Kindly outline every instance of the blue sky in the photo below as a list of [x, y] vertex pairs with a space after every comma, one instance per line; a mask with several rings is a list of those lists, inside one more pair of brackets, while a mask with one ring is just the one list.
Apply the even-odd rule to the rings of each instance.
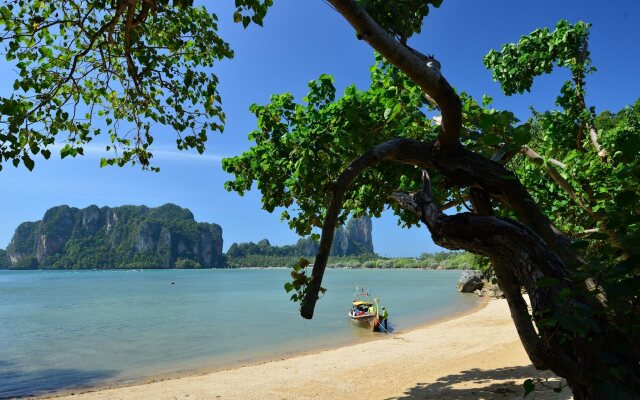
[[[246, 30], [231, 21], [233, 2], [202, 2], [220, 17], [222, 34], [235, 51], [235, 59], [220, 63], [214, 68], [221, 81], [220, 89], [227, 118], [225, 133], [211, 138], [204, 156], [177, 152], [172, 146], [176, 134], [161, 126], [153, 128], [156, 165], [162, 168], [160, 173], [141, 172], [137, 167], [99, 168], [99, 158], [104, 155], [101, 148], [90, 146], [85, 157], [63, 160], [55, 159], [39, 162], [33, 172], [7, 165], [0, 173], [0, 248], [5, 248], [19, 222], [41, 219], [46, 209], [61, 203], [77, 207], [134, 204], [156, 206], [171, 202], [191, 209], [197, 220], [222, 224], [226, 250], [233, 241], [257, 241], [265, 237], [275, 244], [290, 244], [298, 238], [280, 219], [278, 213], [271, 214], [261, 210], [259, 192], [250, 192], [243, 197], [224, 191], [223, 183], [230, 177], [221, 170], [221, 157], [237, 155], [250, 146], [247, 135], [255, 126], [255, 120], [248, 110], [250, 103], [266, 103], [272, 93], [291, 92], [299, 99], [306, 93], [307, 82], [323, 73], [334, 74], [339, 92], [351, 82], [364, 89], [368, 84], [368, 69], [373, 59], [372, 51], [364, 42], [356, 40], [351, 27], [334, 11], [321, 0], [276, 0], [266, 19], [264, 28], [253, 26]], [[424, 53], [434, 53], [442, 64], [442, 71], [452, 85], [477, 97], [485, 93], [494, 97], [494, 107], [512, 109], [524, 119], [528, 116], [528, 107], [532, 105], [539, 109], [553, 108], [556, 94], [569, 73], [561, 70], [537, 80], [531, 94], [505, 98], [482, 64], [482, 55], [541, 26], [553, 27], [559, 19], [584, 20], [593, 23], [590, 48], [594, 64], [599, 70], [588, 79], [588, 102], [600, 111], [620, 109], [640, 97], [640, 44], [640, 3], [636, 0], [615, 0], [610, 2], [567, 0], [529, 2], [508, 0], [448, 0], [427, 18], [422, 34], [409, 42]], [[379, 254], [391, 256], [414, 256], [437, 249], [425, 228], [401, 230], [390, 213], [373, 222], [374, 247]], [[3, 60], [0, 64], [0, 72], [4, 78], [12, 74], [10, 66]], [[12, 78], [0, 83], [3, 96], [8, 96]]]

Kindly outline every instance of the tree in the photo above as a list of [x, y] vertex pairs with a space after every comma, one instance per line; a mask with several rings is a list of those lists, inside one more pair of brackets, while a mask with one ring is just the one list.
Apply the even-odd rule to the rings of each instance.
[[[549, 369], [566, 378], [576, 399], [635, 398], [640, 394], [638, 281], [640, 238], [640, 175], [638, 105], [614, 115], [610, 113], [598, 116], [585, 102], [585, 78], [592, 70], [588, 49], [588, 24], [561, 21], [553, 32], [541, 29], [486, 55], [485, 62], [507, 95], [529, 90], [535, 77], [552, 71], [555, 66], [569, 68], [573, 78], [564, 85], [557, 100], [560, 111], [535, 112], [532, 119], [522, 124], [512, 112], [490, 109], [491, 98], [485, 97], [480, 103], [464, 93], [458, 94], [445, 79], [436, 60], [406, 46], [406, 40], [427, 12], [417, 13], [413, 6], [440, 6], [440, 2], [405, 1], [393, 7], [376, 1], [330, 0], [331, 5], [354, 27], [358, 38], [367, 41], [379, 54], [371, 71], [371, 88], [362, 92], [351, 85], [337, 100], [331, 76], [325, 74], [310, 83], [308, 95], [298, 104], [290, 94], [273, 95], [269, 104], [250, 108], [258, 120], [258, 128], [249, 135], [256, 145], [242, 155], [222, 161], [224, 169], [236, 177], [225, 186], [242, 194], [256, 183], [266, 211], [285, 206], [282, 216], [299, 234], [308, 235], [315, 226], [323, 230], [310, 277], [300, 271], [308, 263], [303, 259], [285, 288], [296, 291], [292, 298], [301, 300], [301, 316], [311, 319], [319, 293], [336, 226], [344, 222], [349, 214], [378, 216], [385, 207], [391, 207], [405, 224], [425, 223], [436, 243], [452, 250], [463, 249], [488, 258], [507, 300], [521, 340], [533, 364], [540, 369]], [[446, 216], [442, 209], [471, 201], [470, 212]], [[526, 288], [532, 307], [531, 315], [521, 294], [521, 286]]]
[[[258, 129], [250, 135], [257, 145], [244, 155], [224, 161], [224, 168], [236, 177], [226, 188], [242, 193], [257, 183], [266, 210], [296, 205], [297, 215], [282, 214], [299, 234], [309, 234], [314, 226], [323, 230], [311, 277], [299, 272], [305, 261], [295, 269], [296, 280], [289, 287], [301, 293], [301, 315], [312, 318], [336, 227], [350, 215], [377, 215], [389, 205], [405, 224], [425, 223], [436, 243], [451, 249], [464, 249], [490, 259], [526, 351], [536, 367], [551, 370], [567, 379], [576, 399], [635, 398], [640, 393], [638, 283], [638, 177], [638, 107], [618, 113], [598, 116], [585, 104], [585, 77], [591, 70], [587, 49], [588, 25], [560, 23], [554, 32], [540, 29], [484, 59], [508, 95], [530, 89], [533, 78], [558, 66], [570, 68], [573, 79], [563, 87], [558, 101], [561, 111], [535, 114], [533, 119], [521, 125], [512, 112], [489, 109], [490, 98], [479, 102], [454, 90], [441, 73], [440, 62], [407, 46], [407, 38], [420, 30], [425, 16], [443, 1], [328, 0], [353, 27], [357, 35], [379, 53], [367, 92], [351, 87], [337, 100], [330, 75], [312, 82], [305, 103], [296, 103], [290, 94], [274, 96], [270, 104], [251, 108], [258, 118]], [[109, 128], [111, 146], [119, 152], [101, 163], [123, 165], [132, 161], [150, 167], [151, 122], [165, 124], [188, 135], [177, 139], [178, 147], [203, 150], [208, 131], [221, 131], [224, 120], [214, 75], [197, 71], [233, 54], [217, 33], [216, 17], [188, 0], [32, 1], [14, 0], [0, 7], [6, 57], [15, 62], [19, 73], [13, 97], [0, 99], [0, 155], [3, 161], [33, 167], [32, 154], [48, 156], [59, 132], [68, 134], [60, 156], [82, 155], [82, 146], [103, 132], [91, 118], [101, 117]], [[234, 20], [243, 24], [260, 23], [272, 1], [238, 0]], [[471, 212], [447, 216], [442, 209], [471, 201]], [[519, 287], [527, 288], [533, 311], [530, 316]], [[578, 210], [571, 215], [553, 216], [559, 208]]]
[[0, 249], [0, 269], [4, 269], [9, 268], [10, 264], [11, 265], [8, 257], [7, 254], [6, 250]]
[[[59, 152], [62, 158], [83, 154], [83, 146], [105, 131], [109, 134], [110, 143], [106, 148], [113, 156], [101, 159], [101, 166], [133, 163], [157, 170], [151, 163], [152, 153], [149, 148], [153, 141], [150, 129], [152, 123], [170, 126], [177, 132], [177, 147], [182, 150], [194, 148], [202, 154], [209, 132], [222, 132], [225, 119], [217, 87], [218, 79], [215, 74], [202, 70], [219, 60], [234, 57], [231, 48], [218, 34], [217, 16], [193, 4], [193, 0], [66, 0], [44, 1], [8, 0], [0, 8], [1, 41], [6, 59], [15, 65], [18, 75], [13, 85], [14, 92], [10, 98], [0, 98], [0, 170], [3, 163], [23, 164], [31, 170], [34, 166], [33, 156], [39, 154], [48, 160], [54, 142], [65, 143]], [[246, 27], [251, 23], [260, 24], [273, 0], [237, 0], [233, 19]]]

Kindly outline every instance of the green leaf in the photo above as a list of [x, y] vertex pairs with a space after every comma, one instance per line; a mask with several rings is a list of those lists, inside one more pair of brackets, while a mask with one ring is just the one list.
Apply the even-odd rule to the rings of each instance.
[[24, 154], [22, 158], [22, 160], [26, 167], [31, 171], [33, 170], [34, 166], [34, 162], [28, 155]]
[[[390, 121], [394, 119], [399, 113], [402, 109], [402, 105], [401, 103], [397, 103], [393, 108], [387, 120]], [[386, 114], [386, 111], [385, 112]]]
[[334, 80], [333, 76], [326, 74], [321, 74], [319, 78], [320, 81], [327, 83], [333, 83], [334, 81]]
[[485, 144], [489, 146], [493, 146], [497, 145], [502, 142], [502, 139], [496, 135], [492, 134], [488, 134], [482, 137], [484, 138], [482, 139]]

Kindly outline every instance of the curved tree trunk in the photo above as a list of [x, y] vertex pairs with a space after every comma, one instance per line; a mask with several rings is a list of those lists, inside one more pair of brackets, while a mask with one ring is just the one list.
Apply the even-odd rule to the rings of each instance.
[[[631, 352], [631, 343], [599, 313], [589, 314], [590, 310], [584, 301], [585, 292], [576, 288], [562, 262], [540, 237], [524, 225], [504, 218], [466, 213], [450, 216], [443, 214], [432, 201], [429, 177], [425, 172], [423, 176], [423, 188], [421, 192], [413, 196], [414, 202], [410, 207], [429, 228], [435, 243], [450, 249], [463, 249], [490, 258], [500, 285], [503, 289], [522, 342], [534, 365], [547, 367], [567, 379], [576, 399], [637, 398], [640, 379], [640, 370], [637, 359]], [[521, 284], [527, 289], [539, 335], [533, 336], [532, 327], [526, 320], [529, 316], [520, 293]], [[623, 366], [628, 372], [626, 379], [621, 379], [611, 370]], [[607, 361], [601, 356], [605, 353], [615, 356]], [[574, 324], [575, 332], [564, 326], [569, 323]], [[599, 331], [605, 333], [596, 337]], [[405, 200], [405, 206], [411, 203]]]

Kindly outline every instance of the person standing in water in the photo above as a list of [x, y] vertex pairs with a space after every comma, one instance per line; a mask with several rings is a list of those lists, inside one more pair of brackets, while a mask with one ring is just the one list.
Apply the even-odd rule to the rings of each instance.
[[380, 314], [381, 320], [381, 324], [384, 324], [384, 329], [388, 331], [388, 320], [387, 322], [388, 317], [388, 313], [385, 307], [382, 307], [381, 316]]

